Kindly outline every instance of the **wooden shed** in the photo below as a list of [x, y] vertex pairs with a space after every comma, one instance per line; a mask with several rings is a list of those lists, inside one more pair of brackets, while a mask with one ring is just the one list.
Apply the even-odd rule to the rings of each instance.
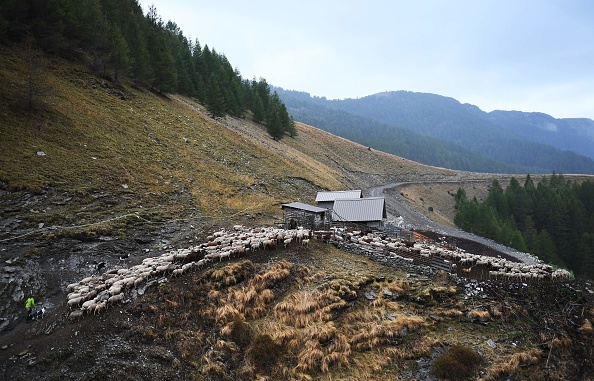
[[283, 223], [286, 228], [295, 228], [298, 226], [302, 226], [311, 229], [318, 229], [323, 228], [327, 225], [329, 217], [328, 209], [307, 204], [299, 202], [291, 202], [293, 203], [282, 204], [282, 208], [284, 212], [283, 219]]

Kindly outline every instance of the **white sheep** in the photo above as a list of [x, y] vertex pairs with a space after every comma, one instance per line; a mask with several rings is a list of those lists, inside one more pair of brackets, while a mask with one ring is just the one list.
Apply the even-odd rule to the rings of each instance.
[[78, 320], [83, 317], [83, 311], [81, 310], [74, 310], [76, 311], [72, 311], [68, 316], [68, 319], [71, 321]]
[[83, 298], [81, 297], [77, 297], [79, 298], [68, 299], [67, 306], [71, 309], [76, 306], [77, 307], [83, 302]]
[[96, 303], [94, 300], [89, 300], [85, 302], [84, 302], [81, 308], [82, 308], [82, 310], [88, 313], [90, 313], [95, 309]]
[[107, 299], [96, 304], [94, 311], [94, 313], [95, 315], [101, 312], [107, 308]]
[[223, 258], [229, 259], [231, 254], [231, 251], [229, 250], [222, 252], [219, 255], [219, 261], [222, 261]]
[[109, 304], [114, 304], [118, 302], [122, 302], [124, 298], [124, 294], [122, 293], [118, 294], [117, 294], [110, 297], [107, 302]]

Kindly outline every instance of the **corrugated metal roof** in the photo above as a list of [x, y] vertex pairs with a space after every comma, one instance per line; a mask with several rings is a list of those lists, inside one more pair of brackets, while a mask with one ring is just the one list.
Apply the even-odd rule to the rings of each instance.
[[342, 220], [343, 221], [360, 222], [367, 221], [381, 221], [382, 219], [387, 217], [384, 198], [380, 197], [375, 198], [340, 199], [338, 199], [334, 202], [333, 213], [333, 220], [338, 221]]
[[361, 198], [362, 190], [349, 190], [347, 191], [338, 191], [322, 192], [318, 192], [315, 201], [317, 202], [332, 201], [340, 199], [352, 199]]
[[303, 210], [315, 213], [320, 213], [325, 212], [328, 210], [327, 209], [299, 202], [291, 202], [293, 203], [283, 204], [280, 206], [284, 209], [286, 207], [296, 209]]

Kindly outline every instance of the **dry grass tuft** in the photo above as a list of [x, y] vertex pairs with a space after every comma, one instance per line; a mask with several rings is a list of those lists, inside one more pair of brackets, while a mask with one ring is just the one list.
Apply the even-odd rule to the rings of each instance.
[[479, 381], [495, 381], [507, 378], [518, 371], [521, 366], [526, 367], [538, 363], [542, 357], [543, 353], [540, 349], [535, 348], [529, 350], [500, 358], [488, 368], [486, 374]]
[[287, 278], [291, 272], [292, 264], [284, 260], [276, 262], [262, 275], [259, 274], [253, 277], [250, 281], [254, 288], [258, 289], [262, 289], [272, 287], [276, 283], [282, 280]]
[[307, 340], [304, 344], [304, 348], [298, 355], [298, 363], [295, 368], [297, 371], [306, 372], [311, 370], [320, 369], [324, 358], [324, 353], [320, 344], [318, 340]]
[[216, 309], [216, 318], [217, 322], [222, 323], [226, 323], [226, 322], [238, 319], [243, 319], [243, 315], [239, 311], [239, 310], [232, 305], [228, 304], [225, 304], [220, 307]]
[[465, 314], [461, 311], [457, 309], [449, 309], [447, 310], [440, 310], [438, 311], [438, 315], [445, 317], [449, 317], [458, 318], [464, 315]]
[[384, 319], [385, 315], [384, 310], [375, 309], [373, 308], [363, 307], [348, 313], [343, 318], [344, 323], [354, 323], [372, 321], [380, 321]]
[[484, 322], [484, 321], [488, 321], [491, 319], [491, 315], [489, 311], [479, 310], [472, 310], [467, 313], [467, 319], [468, 317], [471, 321], [475, 321], [478, 320]]
[[573, 345], [573, 341], [568, 337], [559, 337], [555, 336], [551, 341], [550, 347], [551, 346], [557, 349], [564, 349], [569, 348]]
[[210, 301], [214, 301], [219, 299], [221, 295], [221, 292], [215, 289], [211, 289], [208, 291], [207, 298]]
[[357, 290], [359, 289], [360, 285], [346, 279], [334, 279], [322, 286], [322, 290], [332, 290], [331, 293], [344, 300], [349, 301], [355, 300], [357, 297]]
[[584, 323], [583, 324], [578, 330], [579, 332], [584, 333], [592, 333], [593, 331], [593, 326], [589, 319], [585, 319]]
[[492, 305], [489, 308], [490, 315], [494, 318], [500, 318], [503, 316], [500, 306]]
[[233, 342], [228, 341], [224, 340], [217, 340], [217, 341], [214, 347], [216, 350], [230, 353], [239, 351], [239, 347]]
[[317, 290], [311, 291], [304, 290], [290, 295], [275, 305], [274, 314], [275, 320], [268, 322], [260, 327], [260, 331], [268, 333], [274, 342], [285, 347], [289, 354], [293, 354], [295, 361], [294, 366], [286, 371], [290, 379], [301, 379], [311, 372], [329, 373], [331, 367], [337, 367], [348, 366], [351, 353], [351, 346], [346, 335], [338, 331], [334, 323], [330, 320], [333, 316], [328, 312], [338, 303], [332, 291], [321, 292]]
[[254, 264], [248, 260], [244, 260], [236, 263], [232, 263], [220, 268], [211, 269], [204, 274], [204, 278], [211, 281], [216, 288], [228, 287], [236, 284], [244, 280], [254, 272]]
[[[275, 342], [280, 343], [288, 343], [298, 335], [298, 330], [294, 327], [288, 325], [282, 324], [276, 320], [268, 320], [259, 327], [259, 331], [268, 333]], [[300, 348], [298, 347], [294, 348], [288, 348], [294, 352]]]
[[200, 369], [201, 373], [206, 376], [213, 379], [225, 379], [227, 374], [227, 368], [224, 362], [219, 359], [214, 351], [210, 351], [207, 355], [203, 357], [203, 363]]
[[373, 321], [359, 324], [356, 331], [352, 332], [350, 342], [353, 347], [358, 350], [371, 350], [391, 343], [393, 339], [406, 336], [411, 332], [420, 329], [424, 324], [424, 320], [419, 317], [400, 316], [394, 320]]
[[310, 292], [302, 292], [300, 293], [292, 294], [288, 299], [282, 302], [278, 303], [275, 307], [275, 311], [280, 312], [292, 314], [293, 312], [301, 314], [306, 314], [318, 310], [322, 306], [323, 300], [322, 294], [318, 292], [308, 293]]
[[239, 318], [235, 319], [224, 326], [221, 330], [221, 335], [229, 338], [241, 348], [245, 348], [251, 343], [253, 336], [253, 332], [251, 326], [245, 321]]

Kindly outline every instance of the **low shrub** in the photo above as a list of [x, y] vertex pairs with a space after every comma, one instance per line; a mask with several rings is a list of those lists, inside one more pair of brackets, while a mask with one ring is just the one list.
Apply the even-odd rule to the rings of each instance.
[[455, 381], [467, 380], [471, 377], [482, 360], [480, 355], [470, 348], [461, 344], [454, 344], [434, 360], [432, 368], [432, 372], [437, 376], [443, 379]]
[[231, 330], [229, 335], [232, 341], [236, 343], [240, 348], [244, 348], [248, 346], [252, 339], [253, 335], [252, 330], [249, 324], [243, 320], [238, 318], [229, 323]]
[[275, 342], [274, 341], [269, 334], [259, 334], [255, 336], [249, 351], [249, 353], [257, 370], [261, 372], [270, 372], [278, 362], [283, 352], [283, 347]]

